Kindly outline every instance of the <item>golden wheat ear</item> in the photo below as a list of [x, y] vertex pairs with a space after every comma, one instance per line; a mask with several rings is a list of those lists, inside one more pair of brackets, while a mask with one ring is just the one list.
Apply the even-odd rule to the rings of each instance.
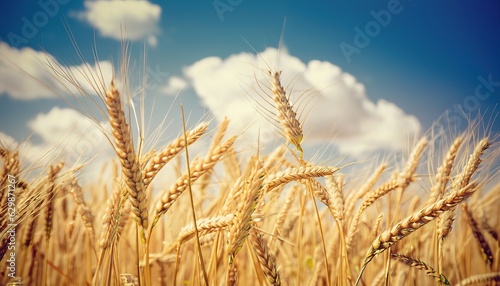
[[450, 285], [450, 283], [447, 278], [443, 274], [439, 273], [432, 267], [428, 265], [420, 260], [405, 255], [393, 253], [392, 252], [391, 257], [396, 260], [413, 268], [421, 270], [426, 272], [427, 275], [434, 278], [439, 284], [440, 285]]
[[281, 281], [275, 257], [270, 253], [268, 246], [261, 233], [256, 230], [257, 229], [252, 229], [250, 233], [250, 240], [261, 267], [269, 283], [276, 286], [281, 285]]
[[299, 152], [301, 159], [303, 156], [303, 150], [301, 144], [303, 139], [303, 135], [302, 126], [298, 119], [297, 115], [292, 106], [281, 83], [280, 79], [281, 71], [277, 72], [269, 71], [269, 73], [272, 78], [272, 86], [273, 100], [275, 105], [276, 113], [279, 122], [284, 130], [285, 138], [289, 143], [296, 147]]
[[106, 95], [105, 100], [114, 139], [115, 143], [115, 151], [120, 160], [122, 167], [122, 172], [124, 176], [128, 191], [128, 197], [132, 206], [132, 210], [135, 219], [140, 228], [141, 239], [145, 242], [146, 236], [145, 231], [148, 226], [148, 211], [146, 193], [144, 186], [143, 178], [140, 166], [139, 159], [136, 154], [132, 138], [131, 129], [127, 122], [125, 114], [122, 105], [120, 94], [115, 86], [114, 81], [112, 81]]
[[410, 216], [404, 219], [391, 228], [386, 230], [375, 239], [366, 255], [359, 275], [356, 281], [355, 285], [359, 284], [362, 275], [367, 265], [374, 257], [383, 252], [399, 241], [436, 218], [443, 213], [452, 209], [469, 197], [478, 189], [477, 184], [470, 184], [458, 191], [450, 194], [433, 204], [431, 204]]

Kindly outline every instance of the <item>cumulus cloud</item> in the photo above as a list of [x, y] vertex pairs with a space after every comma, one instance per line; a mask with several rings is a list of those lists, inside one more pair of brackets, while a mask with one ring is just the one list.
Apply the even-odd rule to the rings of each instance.
[[[11, 48], [8, 44], [0, 41], [0, 94], [6, 93], [14, 98], [20, 99], [49, 98], [57, 96], [51, 89], [57, 89], [56, 81], [48, 74], [41, 61], [47, 56], [51, 58], [50, 55], [36, 51], [30, 48], [23, 48], [19, 50], [15, 48]], [[45, 84], [46, 88], [39, 88]]]
[[[78, 163], [93, 159], [97, 154], [100, 161], [112, 152], [108, 142], [99, 127], [88, 118], [73, 109], [55, 107], [46, 113], [41, 113], [37, 115], [27, 123], [28, 127], [33, 133], [34, 136], [38, 136], [42, 142], [38, 144], [31, 144], [31, 149], [39, 151], [38, 155], [50, 152], [60, 152], [60, 157], [64, 159], [69, 166]], [[106, 126], [105, 122], [100, 125]]]
[[188, 83], [183, 78], [176, 76], [171, 76], [168, 80], [167, 84], [160, 90], [164, 93], [168, 95], [175, 95], [180, 91], [184, 89], [188, 86]]
[[[113, 74], [113, 67], [111, 62], [107, 61], [102, 61], [93, 65], [86, 63], [80, 65], [66, 66], [62, 65], [51, 55], [45, 52], [37, 51], [28, 47], [19, 49], [11, 47], [4, 42], [0, 42], [0, 94], [6, 94], [16, 99], [25, 100], [44, 98], [54, 98], [58, 96], [70, 93], [75, 95], [79, 94], [83, 91], [90, 95], [96, 95], [94, 83], [99, 81], [101, 77], [97, 75], [101, 73], [105, 84], [109, 83]], [[48, 65], [49, 63], [55, 67], [58, 67], [58, 73], [63, 74], [74, 81], [79, 83], [81, 89], [77, 89], [69, 83], [64, 81], [61, 77], [55, 78]], [[87, 80], [93, 77], [97, 80], [94, 82]]]
[[15, 148], [16, 148], [17, 144], [16, 140], [10, 136], [0, 131], [0, 146], [7, 147], [8, 149]]
[[[11, 137], [4, 133], [0, 132], [0, 144], [10, 149], [17, 149], [22, 157], [22, 162], [25, 166], [39, 167], [64, 161], [65, 165], [70, 167], [85, 163], [89, 164], [85, 169], [86, 174], [85, 178], [98, 178], [103, 164], [114, 158], [114, 152], [109, 142], [99, 127], [88, 118], [73, 109], [55, 107], [46, 113], [39, 113], [35, 117], [28, 121], [27, 125], [32, 133], [32, 137], [22, 142], [17, 142]], [[99, 124], [104, 127], [109, 126], [104, 121]]]
[[275, 63], [278, 58], [279, 63], [276, 69], [283, 70], [282, 83], [291, 93], [291, 99], [305, 123], [303, 127], [305, 136], [304, 144], [333, 143], [344, 153], [361, 156], [377, 150], [401, 150], [407, 146], [408, 139], [412, 139], [419, 132], [420, 124], [416, 117], [407, 114], [393, 103], [384, 100], [372, 101], [366, 94], [365, 88], [354, 76], [344, 72], [332, 63], [315, 60], [305, 63], [283, 50], [279, 52], [273, 48], [268, 48], [258, 56], [247, 53], [236, 54], [224, 59], [216, 57], [209, 57], [201, 60], [184, 69], [184, 74], [202, 101], [220, 121], [225, 115], [230, 119], [235, 130], [242, 130], [250, 126], [245, 135], [256, 143], [257, 134], [261, 133], [261, 141], [269, 141], [274, 139], [278, 129], [255, 110], [268, 114], [268, 119], [273, 117], [264, 111], [264, 107], [272, 109], [271, 105], [263, 100], [259, 94], [271, 102], [270, 78], [266, 73], [268, 69], [267, 63]]
[[159, 32], [159, 23], [161, 12], [161, 6], [146, 1], [139, 0], [133, 1], [121, 1], [115, 0], [113, 1], [84, 1], [85, 10], [76, 14], [77, 18], [86, 22], [94, 28], [98, 30], [101, 35], [105, 37], [109, 37], [118, 40], [124, 39], [133, 40], [141, 40], [146, 39], [151, 46], [156, 46], [157, 42], [156, 34]]
[[[81, 151], [90, 151], [88, 147], [83, 145], [93, 145], [90, 147], [95, 147], [104, 141], [104, 136], [97, 126], [89, 119], [74, 109], [54, 107], [47, 113], [40, 113], [32, 119], [28, 121], [27, 125], [33, 133], [41, 138], [43, 142], [51, 146], [55, 146], [60, 144], [64, 141], [66, 146], [76, 153], [81, 153]], [[84, 144], [84, 141], [92, 141]]]

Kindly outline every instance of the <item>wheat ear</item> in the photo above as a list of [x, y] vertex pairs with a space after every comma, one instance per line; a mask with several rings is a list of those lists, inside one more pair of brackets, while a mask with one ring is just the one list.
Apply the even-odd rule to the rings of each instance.
[[8, 191], [4, 189], [7, 184], [8, 178], [14, 177], [18, 180], [18, 176], [20, 169], [18, 152], [10, 152], [4, 149], [4, 157], [5, 157], [3, 166], [0, 170], [0, 206], [6, 205], [8, 197]]
[[342, 191], [343, 187], [343, 181], [342, 177], [337, 180], [331, 175], [325, 177], [325, 181], [326, 187], [330, 194], [331, 194], [331, 198], [332, 204], [329, 206], [331, 209], [335, 219], [338, 221], [339, 225], [343, 226], [344, 221], [345, 217], [345, 208], [343, 195]]
[[469, 208], [468, 204], [462, 204], [462, 210], [467, 222], [471, 229], [472, 233], [479, 245], [483, 258], [488, 266], [491, 268], [494, 262], [492, 250], [480, 229], [477, 222]]
[[347, 240], [347, 247], [349, 251], [352, 246], [353, 240], [357, 232], [359, 221], [364, 210], [374, 203], [378, 199], [383, 196], [394, 190], [398, 187], [398, 182], [394, 178], [388, 182], [380, 186], [367, 195], [367, 197], [359, 208], [355, 216], [352, 220], [349, 229]]
[[[483, 138], [476, 146], [472, 154], [470, 155], [468, 160], [461, 173], [456, 176], [458, 177], [454, 179], [452, 183], [452, 190], [457, 190], [465, 187], [469, 182], [472, 176], [477, 170], [481, 162], [482, 162], [481, 157], [484, 154], [485, 150], [489, 148], [490, 144], [487, 138]], [[442, 222], [437, 226], [439, 227], [437, 233], [442, 242], [448, 235], [452, 229], [452, 225], [455, 219], [456, 214], [456, 210], [452, 209], [450, 212], [446, 213], [442, 219], [441, 218]]]
[[[458, 285], [461, 286], [487, 282], [500, 282], [500, 272], [491, 272], [493, 273], [480, 274], [471, 276], [462, 280]], [[481, 285], [485, 285], [487, 284], [483, 284]]]
[[450, 178], [450, 176], [455, 159], [459, 149], [463, 141], [463, 136], [458, 136], [450, 147], [446, 156], [442, 164], [438, 169], [435, 178], [435, 182], [431, 188], [430, 192], [431, 196], [428, 202], [430, 203], [434, 202], [439, 199], [441, 199], [444, 194], [447, 184]]
[[[226, 133], [229, 124], [229, 120], [225, 117], [224, 118], [219, 124], [217, 131], [212, 140], [209, 147], [208, 151], [209, 153], [213, 152], [216, 147], [221, 143]], [[200, 189], [204, 191], [210, 182], [211, 172], [207, 172], [200, 178], [199, 185], [200, 185]]]
[[[197, 219], [197, 226], [198, 232], [200, 237], [223, 229], [231, 224], [234, 218], [234, 214], [225, 215], [207, 218]], [[192, 223], [182, 228], [179, 234], [175, 244], [178, 248], [179, 247], [186, 242], [192, 238], [196, 235], [196, 231], [194, 226]]]
[[391, 255], [393, 259], [395, 259], [413, 268], [425, 271], [427, 275], [432, 277], [437, 281], [438, 281], [440, 285], [450, 285], [450, 284], [447, 278], [443, 275], [437, 272], [434, 268], [419, 260], [405, 255], [393, 253]]
[[176, 182], [163, 196], [156, 204], [155, 215], [151, 229], [154, 227], [162, 215], [167, 212], [180, 195], [188, 188], [188, 180], [194, 182], [204, 174], [212, 169], [215, 165], [222, 157], [228, 149], [232, 146], [236, 139], [236, 137], [234, 136], [229, 139], [217, 147], [202, 160], [195, 160], [195, 162], [191, 168], [191, 174], [183, 174]]
[[[161, 169], [173, 158], [180, 152], [185, 148], [184, 143], [184, 136], [180, 136], [169, 143], [169, 145], [160, 152], [153, 157], [146, 168], [143, 179], [144, 183], [144, 188], [147, 188], [151, 182]], [[197, 141], [206, 131], [208, 127], [208, 123], [204, 122], [197, 126], [193, 129], [187, 132], [187, 144], [190, 145]]]
[[281, 285], [280, 277], [276, 263], [275, 258], [270, 252], [267, 244], [261, 234], [256, 229], [252, 229], [250, 233], [250, 239], [252, 243], [253, 247], [258, 259], [260, 265], [268, 281], [272, 285], [277, 285], [275, 286]]
[[296, 112], [293, 110], [292, 106], [280, 81], [281, 71], [277, 72], [268, 71], [272, 78], [272, 87], [273, 99], [275, 103], [276, 112], [277, 117], [280, 123], [284, 129], [286, 140], [290, 143], [296, 147], [302, 158], [303, 151], [301, 145], [303, 137], [302, 127], [299, 121], [298, 121]]
[[359, 190], [347, 196], [346, 200], [346, 204], [345, 211], [346, 215], [350, 215], [352, 212], [358, 200], [366, 195], [373, 187], [384, 171], [387, 167], [387, 165], [385, 164], [381, 164], [370, 177], [359, 189]]
[[45, 199], [45, 204], [46, 208], [45, 215], [45, 233], [47, 241], [50, 239], [52, 229], [53, 219], [53, 211], [54, 201], [56, 190], [55, 180], [57, 175], [62, 168], [64, 164], [62, 162], [55, 166], [55, 167], [51, 165], [48, 174], [48, 182], [47, 193]]
[[119, 158], [122, 166], [122, 170], [128, 190], [128, 197], [132, 207], [132, 211], [137, 224], [141, 226], [141, 238], [145, 242], [145, 231], [148, 226], [148, 217], [147, 200], [141, 173], [139, 161], [135, 153], [132, 137], [131, 130], [127, 123], [124, 111], [121, 102], [120, 95], [115, 86], [114, 81], [112, 81], [109, 89], [106, 93], [105, 100], [114, 139], [115, 139], [115, 151]]
[[243, 187], [242, 198], [236, 210], [234, 222], [229, 229], [228, 236], [228, 246], [227, 253], [229, 260], [229, 265], [232, 265], [237, 254], [241, 248], [249, 233], [252, 227], [252, 216], [262, 195], [264, 176], [260, 161], [256, 160], [254, 165], [250, 174], [246, 179], [245, 184], [241, 186]]
[[[294, 185], [296, 186], [293, 186], [288, 195], [283, 205], [278, 214], [271, 233], [272, 234], [270, 242], [270, 247], [274, 248], [274, 247], [276, 247], [273, 242], [275, 242], [276, 237], [277, 237], [281, 234], [281, 230], [284, 222], [292, 203], [295, 198], [296, 194], [300, 189], [299, 185]], [[276, 253], [275, 249], [274, 250]]]
[[118, 238], [117, 231], [122, 213], [123, 213], [123, 207], [125, 200], [125, 193], [122, 192], [120, 187], [116, 187], [112, 194], [108, 199], [107, 204], [102, 221], [102, 227], [100, 241], [100, 247], [103, 249], [107, 249], [116, 242]]
[[340, 169], [336, 167], [314, 166], [312, 167], [307, 167], [289, 168], [285, 170], [268, 176], [265, 181], [265, 193], [271, 190], [280, 186], [288, 183], [292, 181], [298, 181], [312, 178], [317, 177], [322, 177], [330, 175], [339, 170]]
[[460, 189], [468, 185], [470, 180], [472, 176], [477, 170], [481, 162], [482, 162], [481, 157], [484, 153], [490, 146], [490, 144], [487, 138], [483, 138], [476, 146], [473, 152], [469, 157], [467, 163], [462, 171], [453, 182], [452, 187], [455, 190]]
[[455, 207], [460, 203], [472, 195], [477, 189], [477, 184], [471, 184], [455, 192], [450, 193], [442, 199], [424, 208], [399, 222], [391, 228], [385, 231], [375, 239], [365, 257], [365, 259], [356, 283], [357, 286], [365, 269], [370, 261], [377, 255], [383, 252], [394, 244], [436, 218], [441, 214]]
[[92, 240], [94, 240], [95, 233], [94, 228], [94, 217], [90, 209], [86, 203], [84, 199], [83, 193], [77, 179], [73, 177], [70, 184], [70, 189], [75, 201], [79, 207], [81, 217], [85, 227], [89, 230]]

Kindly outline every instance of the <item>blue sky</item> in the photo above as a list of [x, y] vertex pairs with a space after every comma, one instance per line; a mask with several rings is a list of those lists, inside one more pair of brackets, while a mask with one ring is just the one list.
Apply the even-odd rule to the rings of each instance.
[[[252, 109], [243, 105], [246, 100], [245, 93], [252, 93], [257, 88], [248, 81], [258, 68], [265, 69], [265, 64], [252, 49], [267, 55], [269, 65], [283, 70], [283, 79], [296, 84], [297, 92], [310, 88], [319, 91], [318, 100], [308, 107], [322, 112], [308, 112], [305, 128], [312, 144], [332, 143], [345, 153], [361, 154], [378, 150], [385, 144], [392, 144], [389, 149], [400, 150], [405, 148], [404, 139], [424, 132], [448, 109], [453, 124], [462, 129], [466, 128], [465, 118], [459, 113], [460, 109], [475, 116], [479, 110], [493, 117], [497, 115], [500, 90], [500, 63], [497, 55], [500, 48], [500, 35], [496, 30], [500, 26], [499, 9], [494, 1], [483, 1], [472, 4], [453, 1], [235, 1], [98, 1], [42, 0], [37, 2], [10, 1], [0, 13], [0, 132], [11, 141], [22, 141], [32, 134], [33, 145], [51, 143], [50, 134], [58, 138], [76, 127], [68, 125], [53, 129], [46, 127], [53, 121], [79, 122], [78, 115], [67, 111], [68, 105], [56, 95], [69, 98], [41, 69], [38, 58], [49, 55], [62, 65], [77, 67], [83, 63], [72, 45], [67, 30], [76, 38], [84, 61], [94, 64], [92, 49], [95, 41], [101, 62], [120, 61], [120, 27], [126, 26], [125, 38], [131, 42], [131, 73], [136, 72], [136, 84], [140, 82], [140, 74], [148, 74], [147, 98], [155, 100], [155, 111], [161, 115], [152, 119], [153, 124], [160, 122], [178, 90], [193, 124], [207, 113], [218, 113], [213, 116], [219, 121], [224, 114], [234, 121], [242, 121], [238, 129], [254, 124], [262, 130], [264, 122], [249, 117]], [[47, 91], [25, 73], [20, 73], [10, 60], [53, 89]], [[270, 48], [278, 47], [285, 20], [283, 45], [279, 52]], [[171, 116], [178, 122], [178, 108], [175, 104]], [[498, 120], [492, 125], [493, 132], [498, 133], [500, 126]], [[147, 53], [145, 65], [143, 57], [145, 42]], [[60, 116], [77, 116], [67, 120]], [[229, 82], [236, 85], [225, 88]], [[175, 136], [180, 130], [174, 127]], [[36, 31], [26, 26], [32, 24]], [[305, 79], [295, 79], [298, 74]]]

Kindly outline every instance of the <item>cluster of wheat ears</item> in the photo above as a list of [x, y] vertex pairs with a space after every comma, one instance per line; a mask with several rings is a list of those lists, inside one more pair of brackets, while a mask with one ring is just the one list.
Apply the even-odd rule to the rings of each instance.
[[[267, 82], [269, 104], [273, 106], [273, 115], [284, 144], [265, 155], [258, 147], [250, 156], [238, 153], [237, 136], [227, 135], [228, 120], [221, 121], [213, 133], [206, 155], [189, 159], [189, 146], [208, 134], [209, 122], [202, 122], [188, 131], [185, 126], [178, 137], [165, 146], [145, 152], [140, 147], [144, 142], [135, 141], [124, 97], [113, 83], [101, 83], [100, 96], [110, 123], [110, 137], [117, 159], [107, 165], [113, 175], [95, 179], [95, 184], [81, 185], [77, 178], [83, 166], [64, 166], [64, 161], [50, 164], [43, 173], [33, 177], [21, 167], [19, 151], [8, 146], [1, 146], [1, 200], [0, 283], [18, 285], [470, 285], [492, 285], [500, 282], [500, 254], [499, 225], [500, 190], [498, 186], [485, 189], [486, 183], [495, 176], [495, 171], [484, 167], [495, 157], [495, 136], [480, 136], [472, 128], [437, 144], [436, 135], [428, 134], [418, 141], [407, 156], [395, 163], [383, 162], [361, 168], [350, 175], [337, 166], [319, 165], [307, 160], [302, 148], [303, 133], [301, 121], [281, 81], [281, 72], [269, 71]], [[7, 270], [11, 224], [8, 210], [8, 175], [15, 176], [16, 216], [16, 279], [9, 276]], [[155, 178], [169, 164], [174, 166], [167, 176], [177, 178], [172, 186], [155, 186], [158, 191], [153, 192]], [[53, 66], [56, 75], [78, 86], [74, 79]]]

